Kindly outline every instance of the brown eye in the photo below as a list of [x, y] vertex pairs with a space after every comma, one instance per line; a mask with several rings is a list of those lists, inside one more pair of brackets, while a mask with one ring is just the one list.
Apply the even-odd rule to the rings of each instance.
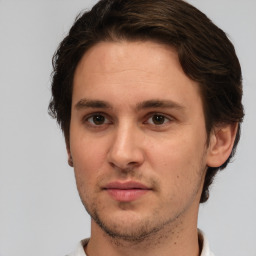
[[93, 116], [93, 120], [94, 124], [99, 125], [103, 124], [105, 121], [105, 117], [101, 115], [95, 115], [97, 116]]
[[108, 119], [104, 116], [100, 114], [96, 114], [94, 115], [93, 115], [87, 119], [87, 122], [91, 123], [90, 124], [98, 126], [101, 125], [108, 123], [109, 123]]
[[166, 118], [164, 116], [160, 115], [154, 115], [152, 118], [152, 122], [157, 125], [163, 124], [165, 122]]
[[166, 117], [165, 115], [159, 114], [155, 114], [151, 116], [147, 121], [149, 124], [154, 125], [162, 125], [170, 121], [170, 118]]

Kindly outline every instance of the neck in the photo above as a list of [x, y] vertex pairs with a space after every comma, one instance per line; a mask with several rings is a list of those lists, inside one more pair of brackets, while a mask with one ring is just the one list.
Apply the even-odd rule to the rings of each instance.
[[160, 230], [138, 241], [128, 241], [111, 237], [108, 235], [92, 220], [92, 231], [91, 238], [85, 250], [87, 256], [129, 256], [133, 255], [148, 256], [154, 255], [169, 256], [169, 255], [176, 256], [183, 256], [187, 255], [194, 256], [199, 256], [200, 254], [198, 239], [197, 223], [191, 224], [191, 221], [184, 221], [181, 215], [174, 223], [167, 224]]

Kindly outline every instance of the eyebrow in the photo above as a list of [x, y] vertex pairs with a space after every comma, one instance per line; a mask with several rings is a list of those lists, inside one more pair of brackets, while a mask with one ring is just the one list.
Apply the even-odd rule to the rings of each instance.
[[137, 109], [138, 110], [152, 108], [171, 108], [180, 110], [185, 109], [185, 106], [182, 105], [170, 100], [166, 100], [152, 99], [154, 100], [143, 101], [145, 102], [138, 103], [136, 107]]
[[76, 103], [75, 108], [79, 110], [82, 109], [90, 108], [94, 108], [111, 109], [112, 108], [110, 104], [104, 101], [100, 100], [94, 100], [82, 99]]
[[[141, 102], [137, 104], [136, 105], [136, 110], [148, 109], [153, 108], [170, 108], [180, 110], [185, 109], [185, 106], [182, 105], [170, 100], [166, 100], [152, 99], [153, 100], [149, 100]], [[100, 100], [96, 100], [82, 99], [75, 104], [75, 108], [78, 110], [90, 108], [113, 109], [111, 108], [113, 108], [110, 103]]]

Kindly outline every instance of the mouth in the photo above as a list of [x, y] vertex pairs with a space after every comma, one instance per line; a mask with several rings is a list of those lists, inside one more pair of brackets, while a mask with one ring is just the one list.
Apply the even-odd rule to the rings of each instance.
[[113, 199], [120, 202], [129, 202], [137, 200], [150, 191], [152, 191], [152, 189], [141, 183], [136, 182], [132, 181], [124, 182], [120, 182], [116, 181], [118, 182], [112, 182], [108, 184], [104, 187], [104, 191], [105, 189], [111, 197]]

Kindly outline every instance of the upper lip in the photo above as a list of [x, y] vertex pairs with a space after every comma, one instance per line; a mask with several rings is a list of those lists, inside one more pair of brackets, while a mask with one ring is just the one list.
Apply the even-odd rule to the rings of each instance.
[[135, 181], [129, 181], [125, 182], [115, 181], [116, 182], [111, 182], [107, 184], [104, 188], [105, 189], [118, 189], [122, 190], [123, 188], [123, 190], [128, 189], [126, 190], [131, 189], [140, 189], [149, 190], [150, 188], [143, 184]]

